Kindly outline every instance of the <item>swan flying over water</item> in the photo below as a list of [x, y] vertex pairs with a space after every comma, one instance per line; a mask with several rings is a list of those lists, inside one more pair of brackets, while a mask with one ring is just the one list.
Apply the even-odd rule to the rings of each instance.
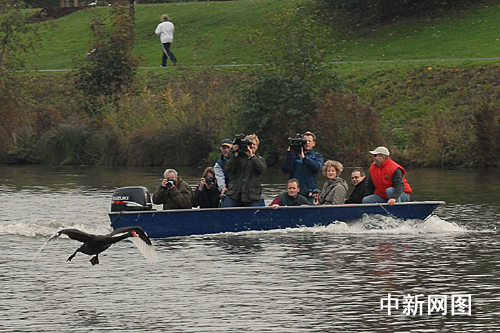
[[[117, 229], [110, 233], [105, 235], [94, 235], [75, 229], [64, 229], [59, 231], [47, 241], [45, 245], [49, 242], [58, 238], [63, 234], [67, 235], [71, 239], [77, 240], [83, 243], [66, 261], [71, 261], [76, 255], [79, 252], [89, 255], [96, 255], [89, 261], [94, 265], [99, 264], [98, 255], [109, 248], [113, 244], [125, 239], [130, 239], [141, 252], [149, 263], [157, 263], [157, 256], [151, 241], [143, 229], [137, 226], [127, 227]], [[39, 252], [43, 249], [43, 245], [39, 251]]]

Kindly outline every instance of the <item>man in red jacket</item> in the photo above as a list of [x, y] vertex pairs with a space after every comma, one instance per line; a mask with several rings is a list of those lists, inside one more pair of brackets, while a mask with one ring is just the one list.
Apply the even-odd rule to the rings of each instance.
[[387, 203], [392, 206], [397, 202], [408, 202], [410, 199], [410, 194], [412, 190], [405, 178], [405, 169], [395, 162], [389, 157], [390, 153], [386, 147], [381, 146], [370, 152], [373, 159], [373, 163], [370, 167], [366, 195], [363, 199], [363, 203]]

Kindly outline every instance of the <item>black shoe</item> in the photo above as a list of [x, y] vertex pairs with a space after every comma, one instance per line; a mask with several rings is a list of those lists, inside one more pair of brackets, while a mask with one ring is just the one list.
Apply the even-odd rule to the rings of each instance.
[[166, 65], [161, 65], [160, 67], [164, 68], [168, 67]]
[[175, 60], [173, 61], [172, 62], [173, 66], [176, 66], [176, 62], [178, 61]]

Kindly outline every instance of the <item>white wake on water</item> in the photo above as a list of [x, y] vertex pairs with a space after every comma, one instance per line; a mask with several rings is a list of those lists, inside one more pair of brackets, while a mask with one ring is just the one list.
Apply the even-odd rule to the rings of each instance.
[[253, 235], [260, 234], [302, 234], [306, 233], [313, 234], [382, 234], [407, 235], [428, 234], [451, 233], [463, 233], [471, 231], [454, 223], [443, 220], [437, 216], [432, 215], [424, 221], [420, 220], [405, 220], [379, 215], [365, 215], [361, 220], [347, 223], [340, 221], [336, 221], [326, 226], [319, 225], [312, 227], [303, 227], [280, 229], [265, 231], [248, 231], [237, 233], [226, 233], [223, 235], [240, 234], [249, 234]]
[[341, 222], [337, 221], [325, 227], [316, 227], [312, 228], [324, 228], [323, 232], [340, 234], [345, 233], [366, 234], [364, 233], [375, 234], [421, 234], [444, 233], [459, 233], [470, 232], [465, 228], [454, 223], [443, 220], [437, 216], [432, 215], [425, 220], [403, 220], [391, 217], [378, 215], [364, 215], [362, 220], [352, 223]]
[[59, 221], [32, 221], [26, 220], [28, 221], [8, 222], [0, 223], [0, 235], [16, 235], [28, 237], [36, 237], [41, 236], [46, 237], [50, 237], [60, 230], [70, 228], [77, 229], [92, 234], [106, 234], [112, 231], [112, 228], [104, 223], [101, 225], [90, 225], [88, 224], [71, 222], [63, 223]]

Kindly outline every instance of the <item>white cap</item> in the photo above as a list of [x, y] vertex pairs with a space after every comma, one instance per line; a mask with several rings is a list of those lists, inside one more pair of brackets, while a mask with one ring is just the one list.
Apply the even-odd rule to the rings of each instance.
[[369, 150], [370, 154], [376, 155], [381, 154], [388, 156], [390, 155], [390, 153], [388, 149], [384, 146], [380, 146], [375, 149], [376, 150], [370, 151]]

